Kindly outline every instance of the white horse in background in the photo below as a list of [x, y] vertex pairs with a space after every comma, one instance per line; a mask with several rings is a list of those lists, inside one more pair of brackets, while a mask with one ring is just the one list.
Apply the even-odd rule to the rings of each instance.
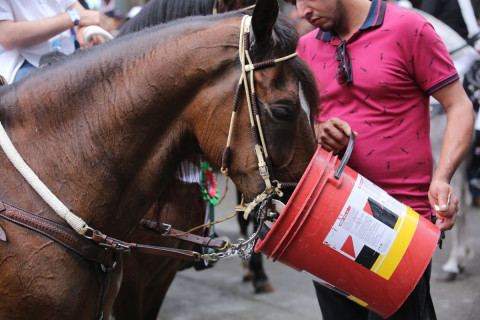
[[[451, 249], [448, 260], [441, 268], [445, 273], [440, 280], [450, 281], [455, 280], [456, 276], [466, 268], [467, 263], [473, 256], [473, 252], [471, 247], [467, 241], [465, 231], [467, 214], [471, 198], [468, 186], [467, 169], [471, 152], [461, 163], [452, 178], [451, 183], [459, 200], [459, 211], [455, 225], [451, 232], [447, 233], [447, 237], [452, 239]], [[480, 59], [479, 53], [451, 28], [443, 22], [424, 12], [416, 9], [410, 9], [417, 12], [426, 18], [433, 26], [442, 39], [451, 55], [453, 61], [462, 81], [464, 77], [475, 61]], [[447, 121], [446, 114], [442, 106], [433, 98], [431, 100], [431, 108], [430, 133], [434, 163], [438, 163], [445, 129]]]

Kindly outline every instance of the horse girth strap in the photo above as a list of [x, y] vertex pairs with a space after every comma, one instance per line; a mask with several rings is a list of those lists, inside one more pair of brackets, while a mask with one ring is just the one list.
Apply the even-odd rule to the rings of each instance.
[[116, 263], [116, 258], [115, 253], [109, 250], [105, 250], [76, 232], [72, 229], [59, 224], [53, 221], [15, 207], [0, 200], [0, 216], [11, 222], [41, 234], [53, 240], [67, 248], [75, 252], [84, 258], [98, 263], [108, 268], [114, 267]]
[[213, 238], [200, 236], [171, 228], [171, 225], [145, 219], [140, 220], [140, 225], [148, 229], [156, 232], [165, 237], [169, 237], [199, 245], [203, 247], [207, 247], [215, 249], [223, 249], [227, 246], [227, 242], [225, 240], [218, 238]]

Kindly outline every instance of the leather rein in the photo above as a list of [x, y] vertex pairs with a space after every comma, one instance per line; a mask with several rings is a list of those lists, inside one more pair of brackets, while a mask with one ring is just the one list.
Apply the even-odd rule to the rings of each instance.
[[[53, 221], [28, 212], [4, 202], [0, 200], [0, 216], [16, 224], [37, 232], [72, 250], [86, 259], [100, 264], [102, 269], [111, 270], [117, 265], [118, 253], [145, 253], [172, 257], [190, 261], [216, 261], [222, 257], [237, 254], [244, 259], [248, 259], [253, 249], [254, 240], [258, 237], [259, 230], [246, 241], [241, 241], [237, 244], [231, 244], [223, 240], [199, 236], [172, 229], [170, 225], [147, 220], [141, 220], [140, 225], [147, 229], [155, 231], [160, 234], [214, 249], [221, 253], [201, 254], [195, 251], [139, 244], [120, 240], [110, 237], [90, 227], [80, 218], [75, 215], [60, 202], [37, 177], [20, 156], [9, 139], [0, 123], [1, 134], [0, 141], [2, 148], [17, 169], [59, 216], [65, 219], [72, 228], [68, 228]], [[258, 162], [260, 174], [265, 182], [266, 189], [244, 208], [246, 218], [252, 210], [260, 206], [260, 210], [265, 208], [274, 195], [282, 196], [281, 184], [276, 181], [270, 181], [269, 166], [269, 159], [263, 135], [257, 103], [257, 98], [254, 88], [254, 71], [271, 66], [296, 56], [296, 52], [282, 58], [269, 60], [253, 64], [249, 55], [249, 41], [251, 16], [243, 16], [239, 44], [239, 54], [242, 67], [242, 73], [236, 90], [232, 115], [227, 143], [222, 160], [222, 173], [228, 175], [230, 144], [236, 112], [238, 108], [242, 86], [244, 88], [250, 116], [252, 138]], [[6, 241], [6, 235], [0, 227], [0, 240]], [[16, 162], [20, 158], [20, 165]]]

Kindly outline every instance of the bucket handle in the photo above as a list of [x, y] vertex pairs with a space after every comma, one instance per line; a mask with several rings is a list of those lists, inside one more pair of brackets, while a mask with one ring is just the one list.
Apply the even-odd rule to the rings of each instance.
[[335, 179], [339, 179], [352, 153], [355, 140], [355, 134], [352, 132], [345, 152], [343, 157], [337, 169], [334, 174]]

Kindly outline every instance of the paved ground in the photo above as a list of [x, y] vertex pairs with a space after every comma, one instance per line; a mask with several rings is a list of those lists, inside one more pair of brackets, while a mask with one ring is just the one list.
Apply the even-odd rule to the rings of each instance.
[[[266, 269], [272, 283], [276, 289], [274, 293], [262, 294], [253, 294], [253, 285], [241, 281], [241, 266], [239, 257], [232, 257], [219, 261], [213, 268], [202, 271], [190, 269], [178, 273], [168, 293], [158, 318], [162, 320], [251, 320], [255, 319], [270, 320], [322, 319], [315, 297], [312, 282], [308, 277], [278, 262], [266, 261]], [[436, 280], [441, 274], [441, 265], [447, 259], [451, 239], [447, 238], [443, 250], [437, 250], [434, 256], [432, 292], [439, 320], [480, 320], [480, 257], [475, 255], [469, 263], [465, 273], [459, 276], [456, 281], [447, 283]], [[471, 207], [468, 218], [467, 237], [473, 250], [480, 253], [480, 238], [477, 231], [480, 226], [480, 209]], [[225, 200], [216, 210], [218, 218], [229, 215], [235, 201], [234, 197], [233, 184], [229, 182], [230, 189]], [[222, 223], [216, 227], [217, 234], [229, 236], [234, 241], [238, 236], [238, 226], [236, 220]], [[223, 190], [222, 184], [224, 180], [219, 176], [219, 190]]]

